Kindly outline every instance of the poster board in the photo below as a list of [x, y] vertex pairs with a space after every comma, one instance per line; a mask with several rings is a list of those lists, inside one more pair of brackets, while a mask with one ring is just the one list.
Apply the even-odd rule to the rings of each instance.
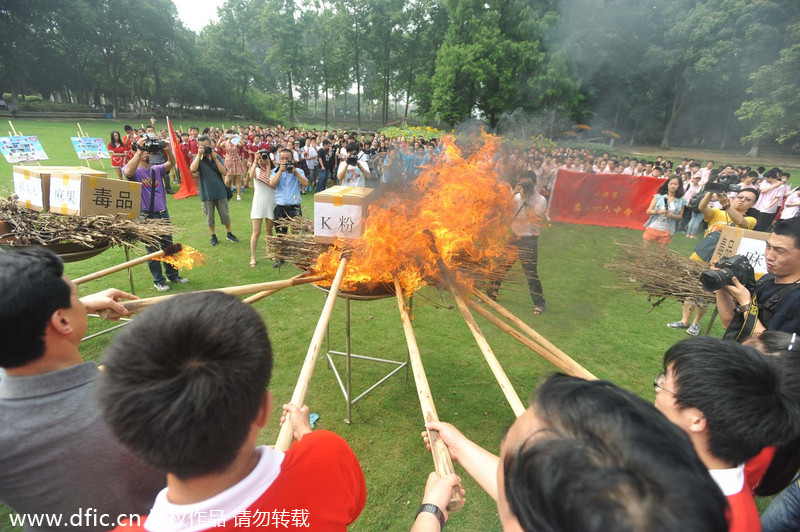
[[0, 150], [7, 162], [14, 164], [14, 163], [35, 161], [48, 160], [49, 158], [45, 152], [37, 136], [12, 136], [10, 137], [0, 137]]
[[74, 149], [80, 160], [111, 159], [106, 144], [102, 138], [82, 137], [70, 137]]
[[726, 226], [722, 230], [719, 241], [710, 260], [712, 265], [723, 258], [727, 258], [737, 255], [744, 255], [752, 265], [757, 279], [767, 273], [765, 257], [766, 241], [770, 233], [750, 230], [730, 226]]

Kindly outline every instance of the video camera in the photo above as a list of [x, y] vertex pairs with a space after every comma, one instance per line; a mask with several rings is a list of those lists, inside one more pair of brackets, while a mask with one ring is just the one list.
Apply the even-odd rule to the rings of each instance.
[[144, 135], [145, 139], [144, 145], [140, 148], [137, 142], [132, 143], [131, 147], [132, 151], [136, 151], [140, 149], [147, 153], [154, 154], [161, 153], [167, 145], [166, 142], [160, 140], [152, 133], [147, 133]]
[[712, 171], [708, 181], [705, 186], [705, 192], [719, 193], [734, 192], [738, 192], [742, 187], [738, 182], [738, 176], [735, 172], [728, 174], [716, 170]]
[[733, 285], [732, 280], [735, 276], [752, 294], [755, 288], [756, 280], [754, 274], [754, 270], [748, 259], [742, 255], [736, 255], [731, 257], [720, 259], [716, 265], [717, 269], [704, 272], [700, 274], [700, 281], [704, 290], [711, 292], [718, 290], [727, 285]]

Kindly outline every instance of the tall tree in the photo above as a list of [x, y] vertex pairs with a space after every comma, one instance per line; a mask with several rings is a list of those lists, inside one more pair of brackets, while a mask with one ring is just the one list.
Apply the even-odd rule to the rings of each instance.
[[782, 2], [776, 5], [786, 26], [785, 30], [770, 32], [771, 37], [779, 41], [781, 48], [776, 59], [754, 71], [750, 77], [752, 84], [747, 91], [749, 98], [743, 101], [736, 113], [740, 119], [749, 123], [752, 129], [742, 140], [752, 144], [748, 155], [754, 157], [758, 155], [760, 141], [764, 139], [781, 143], [800, 140], [800, 125], [797, 120], [800, 115], [800, 6], [795, 2]]

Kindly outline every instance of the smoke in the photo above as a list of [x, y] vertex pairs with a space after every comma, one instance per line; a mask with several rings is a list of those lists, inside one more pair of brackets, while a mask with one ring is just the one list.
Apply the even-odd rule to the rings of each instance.
[[[563, 52], [574, 62], [584, 97], [584, 110], [578, 119], [591, 126], [593, 133], [611, 129], [632, 142], [658, 143], [671, 126], [671, 138], [675, 144], [720, 148], [734, 147], [739, 137], [747, 133], [752, 126], [739, 122], [734, 113], [748, 96], [746, 90], [751, 84], [750, 75], [762, 65], [774, 61], [780, 47], [779, 30], [782, 24], [780, 10], [770, 2], [730, 4], [719, 1], [675, 0], [558, 0], [555, 4], [559, 17], [543, 41], [548, 54]], [[758, 31], [751, 21], [758, 21]]]

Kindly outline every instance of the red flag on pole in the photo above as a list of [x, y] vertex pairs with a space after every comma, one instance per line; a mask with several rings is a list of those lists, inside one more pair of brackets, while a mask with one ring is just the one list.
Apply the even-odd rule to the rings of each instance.
[[175, 133], [169, 118], [167, 116], [167, 122], [172, 148], [180, 174], [181, 180], [181, 185], [179, 191], [172, 196], [176, 199], [183, 199], [190, 196], [196, 196], [198, 193], [188, 165], [180, 150], [180, 142]]
[[646, 210], [654, 195], [665, 180], [659, 178], [613, 174], [591, 174], [560, 169], [558, 173], [550, 207], [550, 219], [554, 221], [611, 227], [623, 227], [641, 230], [648, 217]]

